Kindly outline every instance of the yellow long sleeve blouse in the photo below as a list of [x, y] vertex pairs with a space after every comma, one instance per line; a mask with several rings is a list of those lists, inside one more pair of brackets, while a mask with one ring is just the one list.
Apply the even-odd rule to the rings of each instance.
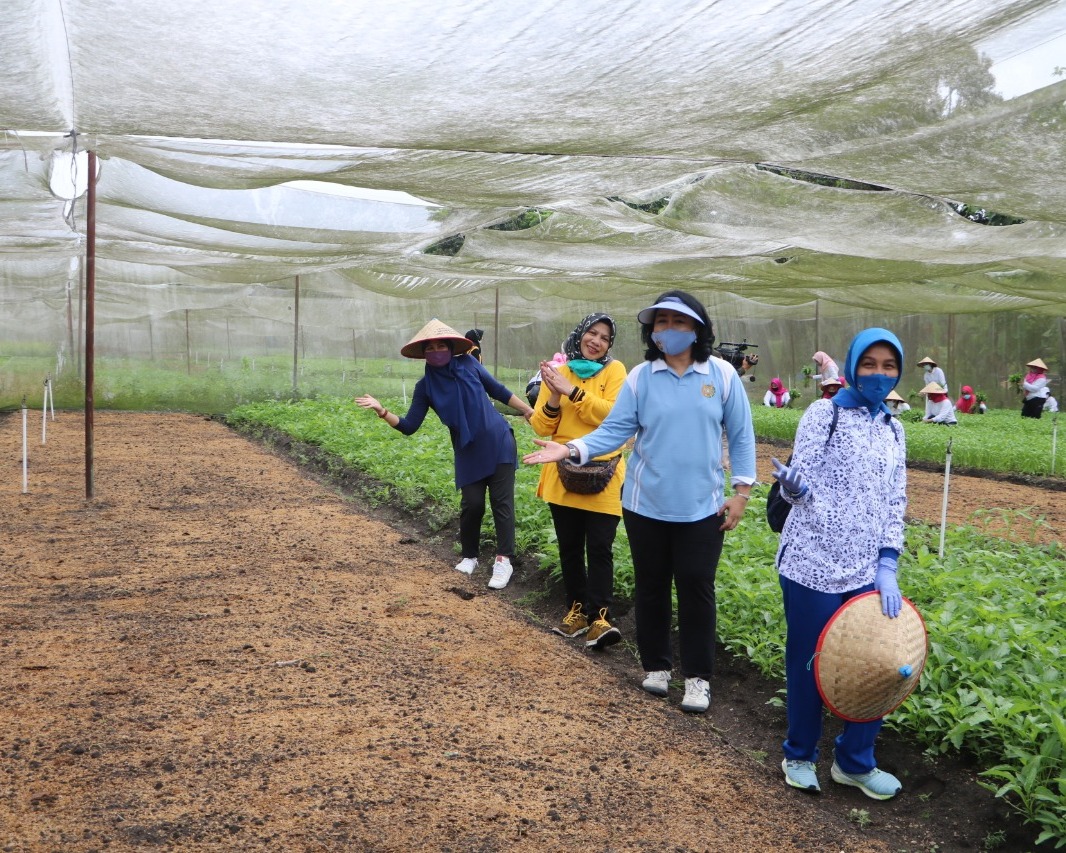
[[[618, 360], [613, 360], [594, 376], [588, 379], [581, 379], [565, 365], [558, 369], [574, 384], [584, 391], [584, 396], [577, 404], [564, 397], [560, 401], [561, 414], [552, 419], [544, 413], [544, 405], [550, 397], [550, 390], [546, 384], [542, 384], [530, 423], [535, 433], [541, 436], [550, 436], [553, 441], [564, 443], [586, 435], [600, 425], [610, 412], [626, 378], [626, 368]], [[626, 465], [624, 456], [619, 462], [612, 480], [602, 492], [590, 495], [578, 494], [567, 491], [561, 482], [555, 463], [542, 465], [537, 492], [537, 496], [550, 503], [613, 515], [621, 516], [621, 489], [625, 474]], [[617, 451], [597, 459], [608, 459], [622, 451]]]

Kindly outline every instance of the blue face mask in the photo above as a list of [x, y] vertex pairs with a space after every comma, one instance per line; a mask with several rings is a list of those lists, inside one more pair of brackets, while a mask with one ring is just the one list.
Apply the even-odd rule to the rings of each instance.
[[433, 367], [442, 367], [448, 364], [452, 357], [452, 353], [448, 350], [437, 350], [425, 353], [425, 359], [428, 364]]
[[655, 332], [651, 336], [652, 340], [665, 355], [675, 356], [681, 354], [695, 342], [697, 337], [695, 331], [686, 331], [674, 329], [668, 329]]
[[880, 406], [889, 392], [893, 390], [898, 382], [898, 377], [893, 377], [883, 374], [870, 374], [856, 376], [854, 389], [856, 393], [863, 401], [871, 412], [876, 411]]

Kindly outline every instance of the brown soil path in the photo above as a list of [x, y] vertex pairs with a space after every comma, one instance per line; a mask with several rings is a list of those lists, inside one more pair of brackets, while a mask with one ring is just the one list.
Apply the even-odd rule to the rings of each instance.
[[[81, 416], [69, 412], [52, 424], [44, 448], [31, 427], [30, 492], [22, 494], [18, 416], [0, 422], [3, 465], [0, 607], [0, 850], [128, 850], [163, 847], [199, 850], [555, 850], [587, 845], [599, 850], [891, 850], [966, 849], [988, 831], [972, 809], [982, 798], [963, 771], [938, 770], [893, 804], [879, 804], [830, 783], [820, 799], [785, 788], [774, 758], [781, 728], [761, 686], [742, 668], [725, 661], [711, 714], [692, 717], [639, 691], [639, 667], [624, 645], [594, 656], [547, 633], [529, 594], [544, 583], [526, 566], [502, 595], [485, 590], [483, 573], [469, 579], [454, 572], [450, 539], [426, 540], [413, 523], [386, 525], [292, 464], [210, 420], [188, 415], [97, 413], [95, 500], [85, 501]], [[954, 809], [972, 807], [968, 818], [927, 813], [947, 785]]]

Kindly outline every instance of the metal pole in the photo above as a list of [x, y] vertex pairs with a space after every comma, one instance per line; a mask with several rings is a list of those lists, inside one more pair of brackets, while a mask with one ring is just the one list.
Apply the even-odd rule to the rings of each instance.
[[499, 373], [499, 367], [498, 362], [500, 333], [499, 332], [499, 289], [498, 285], [495, 289], [494, 329], [494, 369], [493, 373], [498, 379]]
[[297, 377], [298, 357], [299, 335], [299, 314], [300, 280], [298, 274], [295, 278], [294, 305], [294, 331], [293, 356], [292, 389], [294, 393], [297, 391]]
[[28, 493], [28, 455], [27, 432], [27, 408], [24, 396], [21, 404], [22, 418], [22, 494]]
[[86, 499], [94, 498], [94, 393], [95, 369], [95, 261], [96, 239], [96, 189], [97, 159], [94, 151], [90, 150], [88, 154], [88, 183], [86, 228], [85, 301], [85, 453], [86, 460], [85, 475]]
[[191, 365], [190, 342], [189, 317], [189, 309], [184, 309], [185, 319], [186, 354], [187, 368], [187, 375], [191, 375]]

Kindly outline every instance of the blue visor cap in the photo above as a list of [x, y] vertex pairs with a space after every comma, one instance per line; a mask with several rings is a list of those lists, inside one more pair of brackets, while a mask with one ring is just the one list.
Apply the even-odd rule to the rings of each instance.
[[654, 321], [656, 309], [665, 309], [670, 310], [690, 316], [701, 325], [705, 325], [703, 321], [695, 311], [682, 301], [676, 297], [667, 297], [661, 301], [640, 311], [637, 316], [638, 322], [645, 325], [651, 325]]

